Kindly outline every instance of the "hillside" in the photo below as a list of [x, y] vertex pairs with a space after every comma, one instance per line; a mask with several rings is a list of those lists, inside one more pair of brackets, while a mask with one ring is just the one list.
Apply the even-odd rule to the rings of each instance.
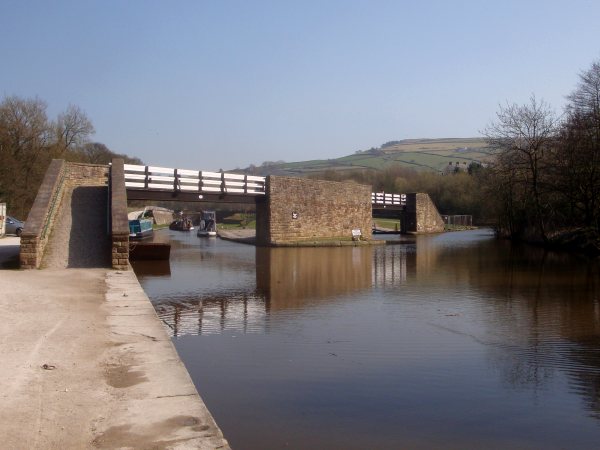
[[388, 142], [380, 147], [354, 153], [354, 154], [334, 159], [314, 160], [295, 162], [289, 162], [265, 163], [258, 167], [252, 166], [244, 170], [260, 175], [305, 175], [330, 170], [341, 171], [346, 170], [369, 169], [379, 170], [394, 165], [400, 165], [418, 170], [442, 172], [451, 164], [466, 167], [472, 162], [485, 163], [491, 159], [491, 151], [483, 138], [446, 138], [444, 139], [414, 139]]

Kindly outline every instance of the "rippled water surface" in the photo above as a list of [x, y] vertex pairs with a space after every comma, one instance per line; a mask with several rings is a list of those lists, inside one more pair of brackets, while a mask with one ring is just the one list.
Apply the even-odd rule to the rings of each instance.
[[598, 264], [576, 257], [496, 241], [487, 230], [408, 238], [395, 245], [369, 247], [265, 249], [182, 233], [164, 231], [173, 241], [170, 263], [147, 262], [134, 264], [135, 271], [170, 334], [200, 393], [234, 449], [326, 448], [330, 449], [465, 448], [598, 448], [600, 437], [600, 272]]

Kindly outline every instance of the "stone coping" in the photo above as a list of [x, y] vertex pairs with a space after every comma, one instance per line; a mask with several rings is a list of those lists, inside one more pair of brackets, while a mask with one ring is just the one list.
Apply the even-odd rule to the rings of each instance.
[[42, 237], [43, 230], [47, 221], [53, 199], [60, 187], [64, 173], [65, 161], [54, 159], [50, 164], [47, 170], [33, 205], [26, 220], [26, 224], [22, 234], [23, 238], [33, 239]]
[[385, 245], [385, 241], [379, 240], [358, 240], [356, 241], [344, 239], [337, 240], [335, 239], [327, 239], [325, 240], [308, 240], [284, 242], [276, 242], [269, 245], [272, 247], [333, 247], [350, 246], [354, 247], [365, 246], [370, 246]]
[[[321, 239], [312, 239], [284, 242], [276, 242], [266, 247], [321, 247], [360, 246], [385, 245], [385, 241], [381, 240], [360, 240], [356, 241], [346, 238], [325, 238]], [[252, 245], [256, 245], [256, 234], [255, 230], [249, 230], [243, 229], [241, 230], [220, 230], [218, 234], [221, 239]]]

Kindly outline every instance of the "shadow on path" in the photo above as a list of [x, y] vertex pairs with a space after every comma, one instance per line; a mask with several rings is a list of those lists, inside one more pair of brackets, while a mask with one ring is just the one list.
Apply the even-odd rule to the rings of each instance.
[[19, 257], [20, 247], [19, 242], [19, 238], [3, 238], [0, 244], [0, 269], [18, 269], [20, 264]]
[[108, 199], [108, 188], [104, 186], [84, 186], [73, 189], [70, 205], [71, 213], [71, 229], [69, 235], [67, 268], [89, 268], [110, 267], [111, 260], [110, 255], [111, 247], [107, 229]]

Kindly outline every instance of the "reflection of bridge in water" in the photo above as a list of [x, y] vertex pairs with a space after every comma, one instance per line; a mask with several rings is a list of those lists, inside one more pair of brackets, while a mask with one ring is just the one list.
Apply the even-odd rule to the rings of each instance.
[[372, 285], [378, 287], [400, 287], [406, 283], [408, 278], [408, 274], [415, 271], [416, 253], [416, 247], [414, 243], [410, 244], [388, 246], [384, 251], [375, 252], [373, 259], [372, 278]]
[[159, 318], [167, 325], [170, 336], [219, 334], [227, 331], [237, 333], [262, 333], [266, 328], [268, 312], [268, 308], [264, 298], [255, 293], [238, 292], [223, 296], [206, 297], [194, 299], [171, 300], [167, 302], [161, 302], [154, 305]]
[[415, 271], [416, 252], [414, 243], [382, 247], [298, 248], [256, 249], [256, 288], [252, 291], [238, 291], [225, 294], [211, 295], [194, 298], [185, 297], [154, 303], [157, 313], [172, 336], [217, 334], [225, 332], [242, 333], [263, 333], [267, 329], [269, 315], [280, 311], [316, 307], [373, 288], [401, 288]]

